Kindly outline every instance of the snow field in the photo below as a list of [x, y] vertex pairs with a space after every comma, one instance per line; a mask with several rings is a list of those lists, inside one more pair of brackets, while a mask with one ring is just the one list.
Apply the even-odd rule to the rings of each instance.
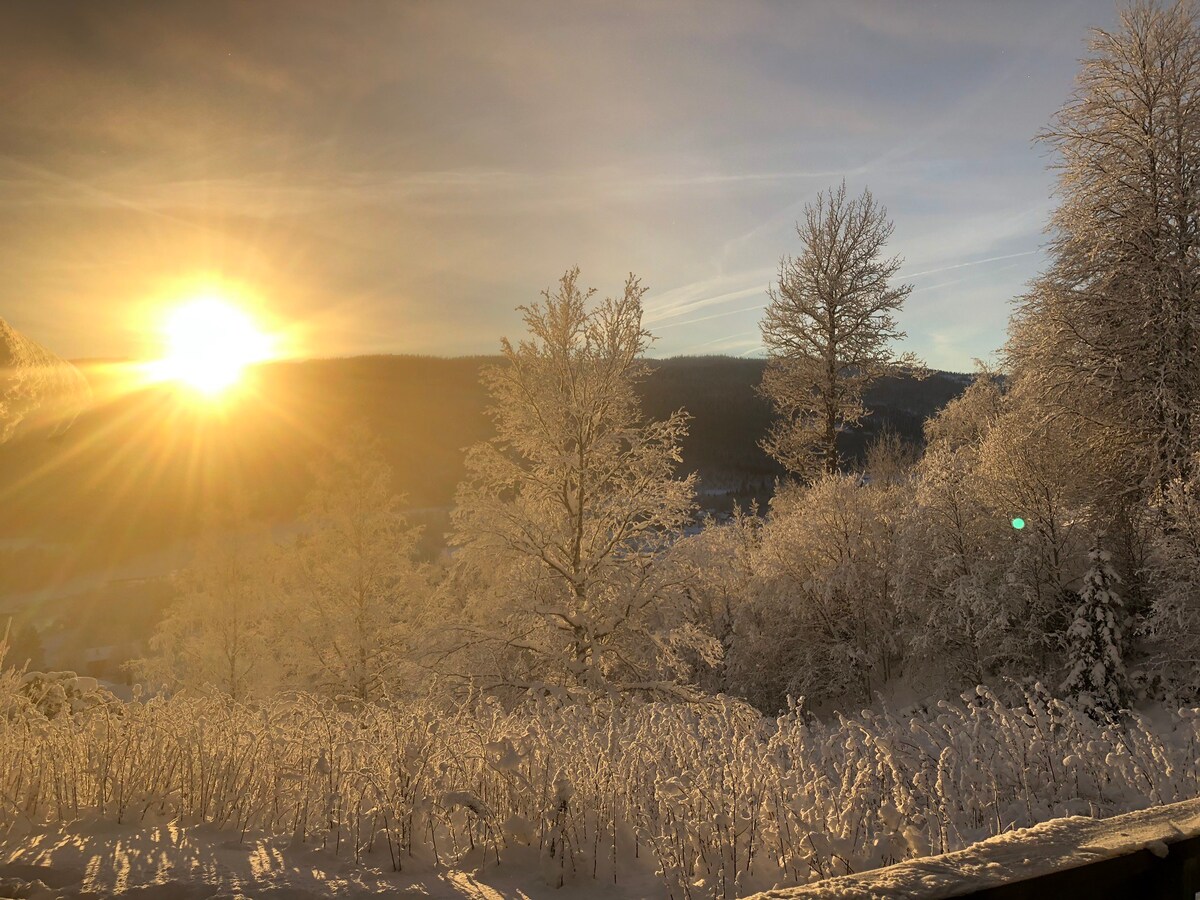
[[605, 710], [541, 700], [508, 711], [493, 701], [473, 700], [450, 708], [414, 703], [346, 709], [314, 695], [286, 695], [253, 707], [210, 698], [179, 696], [123, 703], [96, 691], [50, 718], [12, 694], [0, 723], [0, 827], [9, 850], [57, 823], [100, 820], [121, 826], [209, 826], [238, 839], [248, 834], [283, 837], [353, 863], [382, 856], [397, 871], [413, 864], [502, 866], [510, 852], [535, 848], [547, 885], [628, 880], [651, 866], [671, 898], [730, 897], [878, 867], [908, 858], [961, 849], [985, 837], [1066, 815], [1105, 816], [1200, 795], [1197, 714], [1190, 709], [1102, 725], [1078, 710], [1035, 693], [1015, 709], [985, 688], [912, 714], [864, 712], [827, 722], [809, 721], [797, 712], [766, 720], [745, 704], [719, 698], [704, 704], [650, 704]]

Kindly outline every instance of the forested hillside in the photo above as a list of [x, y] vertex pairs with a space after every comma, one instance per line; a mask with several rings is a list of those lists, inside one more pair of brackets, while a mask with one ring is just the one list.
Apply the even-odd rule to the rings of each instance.
[[[6, 484], [0, 536], [10, 542], [1, 552], [24, 564], [0, 566], [0, 591], [35, 589], [44, 572], [71, 565], [87, 569], [90, 560], [114, 561], [154, 553], [192, 535], [209, 512], [233, 504], [248, 518], [279, 524], [293, 521], [312, 482], [311, 463], [360, 423], [381, 439], [385, 460], [394, 468], [397, 489], [414, 509], [447, 508], [463, 472], [463, 449], [493, 433], [479, 370], [496, 359], [380, 356], [276, 363], [257, 371], [252, 394], [225, 410], [191, 407], [169, 388], [116, 391], [120, 366], [80, 363], [94, 385], [98, 401], [63, 435], [0, 447], [0, 483]], [[782, 470], [757, 446], [772, 418], [768, 404], [756, 391], [765, 362], [724, 356], [656, 360], [641, 389], [646, 416], [658, 419], [681, 407], [693, 417], [683, 445], [683, 471], [698, 471], [704, 502], [720, 508], [726, 494], [765, 499]], [[860, 430], [842, 435], [850, 457], [859, 455], [869, 435], [889, 425], [910, 440], [920, 440], [922, 421], [963, 390], [968, 377], [939, 372], [926, 380], [883, 379], [867, 397], [873, 412]]]

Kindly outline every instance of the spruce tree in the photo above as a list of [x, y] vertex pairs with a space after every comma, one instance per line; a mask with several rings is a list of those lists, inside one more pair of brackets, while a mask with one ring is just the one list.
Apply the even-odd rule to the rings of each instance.
[[1127, 701], [1127, 686], [1121, 650], [1122, 631], [1119, 621], [1122, 604], [1115, 587], [1120, 580], [1112, 566], [1110, 553], [1094, 548], [1089, 554], [1091, 566], [1085, 578], [1074, 620], [1067, 631], [1069, 672], [1062, 686], [1062, 692], [1078, 697], [1082, 703], [1099, 713], [1110, 714], [1122, 708]]

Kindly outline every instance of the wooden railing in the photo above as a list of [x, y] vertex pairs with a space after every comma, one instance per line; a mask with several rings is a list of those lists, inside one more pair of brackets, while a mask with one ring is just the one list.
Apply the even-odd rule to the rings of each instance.
[[812, 897], [864, 898], [985, 898], [989, 900], [1024, 900], [1043, 897], [1052, 900], [1103, 900], [1107, 898], [1174, 898], [1200, 900], [1200, 800], [1191, 800], [1106, 819], [1073, 818], [1061, 819], [994, 837], [958, 852], [907, 861], [884, 869], [822, 881], [805, 887], [774, 891], [758, 895], [759, 900], [799, 900]]

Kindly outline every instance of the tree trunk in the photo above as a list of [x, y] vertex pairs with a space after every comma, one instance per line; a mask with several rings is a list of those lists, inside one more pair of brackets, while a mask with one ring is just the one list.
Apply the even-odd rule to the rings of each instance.
[[840, 467], [840, 463], [837, 446], [837, 413], [833, 406], [829, 405], [826, 410], [824, 439], [825, 449], [825, 474], [833, 475], [838, 474]]

